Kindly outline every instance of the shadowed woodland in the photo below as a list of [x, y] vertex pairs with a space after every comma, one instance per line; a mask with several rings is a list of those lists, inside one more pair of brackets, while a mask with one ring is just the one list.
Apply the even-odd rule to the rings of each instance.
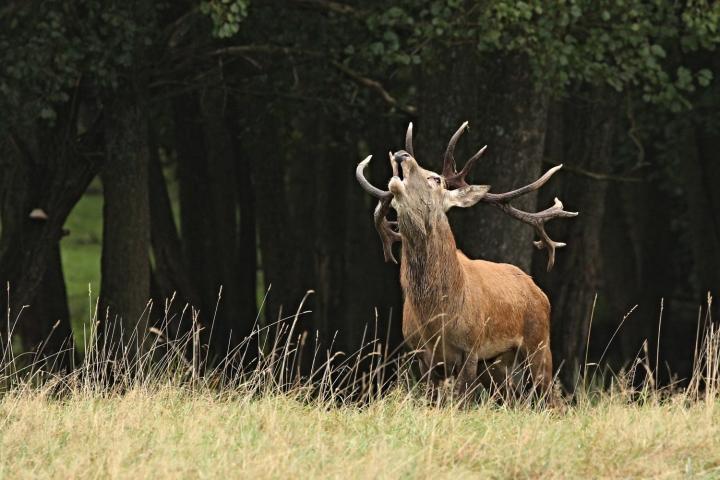
[[558, 250], [555, 268], [546, 273], [547, 253], [533, 249], [533, 228], [482, 205], [449, 215], [459, 247], [470, 257], [515, 264], [533, 276], [552, 301], [552, 352], [565, 385], [571, 385], [579, 364], [603, 360], [617, 371], [645, 350], [666, 380], [688, 376], [702, 309], [720, 285], [720, 83], [720, 5], [710, 1], [569, 0], [562, 3], [448, 0], [340, 2], [329, 0], [126, 2], [9, 0], [0, 9], [0, 278], [8, 290], [0, 302], [9, 319], [0, 326], [4, 346], [12, 322], [17, 349], [51, 355], [62, 350], [68, 337], [82, 335], [87, 318], [71, 318], [65, 278], [75, 263], [62, 261], [63, 246], [74, 235], [66, 220], [89, 189], [102, 192], [101, 253], [88, 252], [100, 272], [98, 320], [146, 329], [166, 317], [166, 299], [173, 298], [169, 315], [181, 319], [186, 303], [196, 307], [210, 358], [218, 358], [261, 325], [292, 315], [309, 289], [298, 329], [324, 348], [350, 353], [375, 336], [391, 351], [401, 351], [401, 300], [397, 266], [383, 261], [382, 247], [371, 218], [375, 203], [354, 181], [356, 163], [373, 153], [367, 177], [383, 189], [392, 174], [386, 152], [402, 149], [407, 123], [415, 123], [415, 154], [422, 165], [439, 172], [448, 139], [464, 120], [471, 123], [456, 152], [460, 164], [484, 144], [489, 146], [470, 178], [500, 193], [528, 183], [556, 164], [565, 165], [540, 191], [516, 202], [526, 211], [546, 209], [557, 195], [578, 218], [549, 223], [548, 234], [568, 246]]

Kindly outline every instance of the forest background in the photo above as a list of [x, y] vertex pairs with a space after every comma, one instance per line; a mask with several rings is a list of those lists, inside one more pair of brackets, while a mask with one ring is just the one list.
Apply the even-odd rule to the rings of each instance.
[[[381, 244], [371, 222], [374, 203], [353, 180], [355, 165], [369, 153], [379, 159], [402, 146], [407, 122], [414, 121], [417, 159], [437, 172], [450, 134], [466, 119], [471, 128], [457, 149], [463, 159], [487, 143], [489, 151], [475, 169], [473, 181], [501, 192], [527, 183], [555, 164], [565, 166], [538, 194], [525, 197], [518, 207], [535, 211], [549, 206], [556, 195], [580, 217], [548, 225], [550, 236], [565, 241], [552, 271], [545, 272], [545, 253], [534, 251], [532, 229], [492, 209], [477, 207], [450, 215], [460, 248], [472, 257], [512, 263], [531, 273], [552, 300], [552, 352], [566, 386], [572, 384], [577, 365], [603, 357], [615, 370], [623, 367], [645, 348], [665, 380], [689, 376], [702, 306], [720, 285], [720, 55], [720, 4], [707, 1], [576, 0], [528, 2], [442, 0], [341, 2], [330, 0], [99, 1], [11, 0], [0, 7], [0, 279], [9, 287], [0, 304], [17, 317], [15, 349], [56, 354], [70, 335], [82, 347], [97, 303], [99, 320], [150, 327], [165, 316], [165, 300], [174, 296], [171, 315], [179, 319], [186, 302], [196, 307], [204, 326], [203, 343], [211, 358], [219, 358], [254, 330], [294, 312], [305, 293], [312, 289], [300, 327], [323, 347], [350, 353], [374, 335], [392, 352], [401, 346], [398, 266], [383, 263]], [[381, 187], [390, 176], [389, 163], [375, 160], [368, 177]]]

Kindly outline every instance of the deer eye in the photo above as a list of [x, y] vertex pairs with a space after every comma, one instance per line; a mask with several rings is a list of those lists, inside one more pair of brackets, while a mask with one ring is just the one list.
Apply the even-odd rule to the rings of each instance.
[[432, 176], [428, 177], [428, 180], [431, 180], [435, 182], [437, 186], [441, 184], [441, 180], [440, 177], [435, 176]]

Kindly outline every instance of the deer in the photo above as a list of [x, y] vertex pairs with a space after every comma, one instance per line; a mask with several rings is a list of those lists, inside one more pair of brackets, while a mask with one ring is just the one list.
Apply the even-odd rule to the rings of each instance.
[[[544, 225], [551, 219], [573, 217], [579, 213], [565, 211], [562, 202], [556, 198], [552, 206], [539, 212], [527, 212], [512, 206], [511, 201], [541, 188], [563, 165], [556, 165], [532, 183], [504, 193], [492, 193], [488, 185], [467, 184], [468, 174], [488, 147], [482, 147], [458, 172], [454, 156], [455, 146], [469, 124], [465, 121], [451, 137], [444, 154], [442, 175], [421, 167], [413, 152], [413, 124], [408, 125], [405, 140], [405, 149], [389, 154], [393, 174], [386, 191], [375, 187], [366, 178], [364, 172], [373, 155], [368, 156], [356, 167], [356, 177], [363, 190], [379, 200], [374, 212], [374, 224], [381, 240], [385, 262], [397, 262], [392, 249], [394, 243], [401, 242], [400, 282], [403, 295], [402, 330], [406, 344], [419, 354], [421, 375], [435, 375], [443, 366], [440, 378], [454, 377], [457, 393], [465, 394], [474, 386], [483, 372], [479, 372], [480, 363], [493, 365], [491, 382], [499, 382], [498, 372], [506, 377], [520, 357], [526, 362], [534, 391], [549, 392], [553, 382], [552, 354], [550, 348], [550, 301], [530, 276], [514, 265], [469, 258], [458, 249], [446, 213], [452, 207], [468, 208], [480, 203], [492, 205], [508, 215], [533, 227], [539, 238], [533, 245], [548, 252], [548, 271], [554, 266], [556, 249], [566, 246], [549, 238]], [[397, 221], [386, 218], [391, 208], [396, 211]]]

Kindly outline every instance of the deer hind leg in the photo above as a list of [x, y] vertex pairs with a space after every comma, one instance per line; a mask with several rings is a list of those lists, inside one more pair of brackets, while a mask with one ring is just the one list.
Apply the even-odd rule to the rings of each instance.
[[527, 348], [525, 351], [533, 387], [538, 393], [543, 394], [550, 393], [552, 389], [553, 376], [552, 371], [552, 355], [550, 350], [548, 341], [538, 342], [533, 348]]
[[462, 396], [466, 396], [471, 389], [475, 386], [478, 376], [477, 376], [479, 359], [476, 353], [469, 353], [462, 356], [463, 360], [460, 366], [455, 385], [457, 393]]
[[480, 382], [487, 391], [495, 398], [505, 398], [515, 390], [514, 369], [517, 362], [518, 349], [513, 348], [491, 359], [481, 360], [479, 375]]

